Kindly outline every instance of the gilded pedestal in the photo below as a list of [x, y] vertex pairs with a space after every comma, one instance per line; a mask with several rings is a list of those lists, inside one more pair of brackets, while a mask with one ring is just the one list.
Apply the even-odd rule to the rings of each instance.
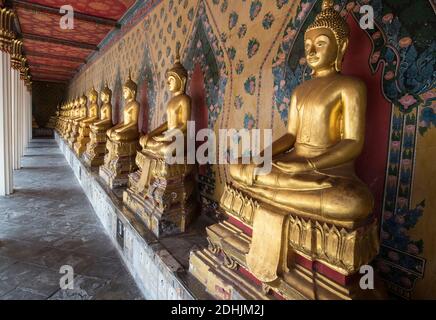
[[195, 188], [195, 178], [194, 173], [195, 165], [183, 164], [167, 164], [163, 159], [148, 153], [138, 152], [136, 160], [139, 170], [129, 175], [129, 188], [123, 193], [123, 202], [128, 208], [137, 214], [148, 228], [158, 237], [183, 232], [191, 221], [195, 214], [196, 209]]
[[104, 163], [104, 159], [106, 152], [106, 145], [107, 139], [106, 134], [106, 130], [100, 131], [91, 131], [89, 136], [91, 141], [87, 144], [86, 150], [83, 155], [83, 159], [87, 166], [96, 167], [100, 166]]
[[135, 157], [139, 146], [138, 141], [124, 142], [112, 141], [108, 139], [106, 145], [107, 153], [104, 159], [104, 164], [100, 167], [99, 172], [100, 176], [111, 189], [127, 186], [128, 180], [128, 175], [136, 170]]
[[79, 132], [80, 126], [79, 122], [73, 122], [71, 126], [71, 130], [70, 134], [68, 138], [68, 144], [70, 147], [70, 148], [74, 149], [74, 145], [76, 142], [79, 136]]
[[88, 124], [82, 123], [81, 123], [79, 128], [79, 132], [77, 140], [74, 145], [74, 151], [80, 158], [86, 149], [86, 147], [90, 140], [89, 133], [90, 135], [90, 129]]
[[[287, 132], [264, 151], [271, 168], [266, 172], [260, 172], [256, 163], [230, 165], [228, 170], [233, 184], [225, 188], [220, 203], [220, 208], [229, 220], [206, 228], [210, 247], [203, 252], [192, 253], [190, 271], [218, 297], [225, 288], [219, 287], [225, 277], [232, 278], [231, 292], [237, 291], [239, 278], [251, 279], [253, 284], [258, 284], [258, 291], [289, 299], [301, 298], [314, 299], [356, 299], [377, 296], [381, 286], [376, 284], [376, 290], [365, 290], [359, 286], [359, 273], [361, 266], [368, 264], [377, 254], [379, 247], [378, 222], [373, 213], [374, 201], [369, 188], [355, 174], [354, 163], [364, 147], [366, 106], [367, 100], [365, 83], [358, 79], [341, 74], [342, 61], [348, 45], [350, 32], [347, 23], [335, 9], [333, 0], [324, 0], [321, 11], [305, 32], [304, 41], [306, 60], [312, 71], [311, 78], [294, 88], [290, 100]], [[221, 274], [213, 269], [209, 269], [212, 274], [206, 281], [201, 270], [206, 270], [208, 263], [220, 263], [228, 269]]]
[[[254, 296], [245, 292], [246, 298], [250, 299], [263, 294], [269, 299], [275, 299], [275, 294], [287, 299], [354, 299], [363, 298], [371, 294], [360, 289], [357, 282], [350, 281], [362, 265], [368, 264], [378, 253], [379, 244], [377, 220], [372, 217], [363, 223], [348, 227], [341, 227], [319, 219], [307, 218], [291, 212], [281, 212], [276, 208], [260, 204], [249, 195], [227, 185], [220, 201], [222, 212], [232, 219], [233, 223], [223, 222], [207, 227], [207, 232], [209, 248], [191, 253], [190, 268], [191, 273], [207, 287], [209, 292], [218, 298], [222, 298], [224, 291], [230, 299], [233, 292], [240, 292], [239, 283], [251, 283], [252, 289], [257, 287], [245, 277], [248, 269], [246, 258], [249, 252], [252, 241], [251, 235], [243, 230], [252, 230], [254, 218], [261, 210], [285, 216], [285, 228], [286, 247], [281, 250], [285, 256], [282, 262], [284, 266], [278, 280], [271, 283], [260, 283]], [[321, 272], [315, 272], [306, 266], [316, 264], [318, 269], [334, 272], [340, 280], [335, 281]], [[226, 278], [240, 279], [230, 285]], [[218, 264], [218, 270], [209, 267], [214, 264]], [[227, 283], [227, 289], [223, 288], [221, 283]], [[206, 268], [211, 275], [205, 274]]]

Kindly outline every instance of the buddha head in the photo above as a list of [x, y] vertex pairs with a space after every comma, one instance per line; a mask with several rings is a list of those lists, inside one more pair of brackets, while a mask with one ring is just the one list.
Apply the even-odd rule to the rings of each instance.
[[79, 102], [80, 106], [85, 107], [86, 107], [87, 101], [88, 99], [86, 95], [84, 94], [80, 97]]
[[186, 88], [186, 84], [188, 75], [187, 71], [184, 67], [180, 62], [180, 58], [179, 51], [177, 49], [175, 62], [173, 67], [167, 70], [166, 74], [167, 82], [170, 91], [174, 93], [178, 93], [185, 92]]
[[102, 90], [100, 94], [101, 96], [101, 101], [105, 104], [110, 103], [111, 101], [112, 96], [112, 92], [110, 88], [109, 89], [108, 84], [109, 83], [105, 82], [105, 86], [103, 90]]
[[93, 86], [89, 93], [89, 97], [90, 103], [95, 104], [97, 102], [98, 98], [98, 93], [95, 89], [94, 86]]
[[136, 99], [137, 88], [137, 84], [133, 81], [131, 77], [131, 72], [129, 68], [129, 77], [125, 84], [123, 86], [123, 96], [125, 100], [132, 100]]
[[349, 32], [349, 28], [346, 22], [333, 7], [333, 0], [323, 0], [322, 11], [316, 17], [314, 22], [310, 25], [305, 33], [305, 50], [307, 63], [315, 72], [328, 69], [334, 67], [337, 72], [340, 72], [342, 68], [342, 60], [348, 45]]

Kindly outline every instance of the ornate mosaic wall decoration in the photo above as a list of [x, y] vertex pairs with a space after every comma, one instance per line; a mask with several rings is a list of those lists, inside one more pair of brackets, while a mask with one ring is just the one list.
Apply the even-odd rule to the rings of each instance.
[[[70, 84], [69, 95], [74, 97], [107, 79], [114, 92], [114, 106], [118, 89], [132, 68], [134, 80], [146, 85], [148, 102], [148, 128], [152, 129], [165, 120], [165, 106], [169, 96], [164, 77], [166, 69], [173, 63], [176, 47], [181, 47], [182, 61], [191, 73], [197, 64], [201, 67], [204, 78], [208, 111], [208, 126], [216, 130], [222, 128], [272, 128], [275, 138], [285, 131], [291, 94], [295, 87], [311, 75], [304, 58], [303, 38], [305, 29], [319, 10], [321, 0], [290, 1], [286, 0], [149, 0], [138, 1], [122, 20], [122, 27], [107, 38], [100, 49]], [[367, 63], [371, 73], [380, 74], [384, 97], [390, 106], [391, 118], [385, 127], [389, 137], [382, 209], [382, 247], [377, 264], [380, 273], [394, 292], [405, 298], [424, 295], [421, 284], [428, 274], [436, 272], [436, 245], [422, 224], [431, 224], [436, 207], [429, 190], [430, 183], [424, 178], [436, 174], [434, 168], [423, 165], [417, 169], [417, 163], [424, 163], [422, 159], [435, 159], [430, 153], [436, 122], [436, 97], [434, 63], [436, 47], [434, 39], [434, 0], [336, 0], [336, 8], [344, 16], [360, 20], [360, 6], [368, 3], [375, 9], [375, 29], [365, 31], [372, 44]], [[211, 166], [204, 175], [208, 180], [208, 197], [203, 199], [203, 206], [214, 210], [227, 178], [225, 166]], [[436, 297], [436, 291], [424, 293]]]
[[[382, 83], [385, 96], [392, 104], [392, 118], [390, 130], [391, 134], [385, 189], [382, 228], [381, 234], [382, 244], [378, 265], [382, 275], [392, 291], [404, 297], [409, 298], [418, 279], [423, 279], [425, 260], [420, 256], [423, 252], [423, 239], [413, 240], [408, 233], [416, 224], [424, 212], [425, 200], [415, 207], [411, 207], [411, 195], [417, 134], [424, 134], [434, 123], [434, 89], [435, 85], [434, 58], [436, 42], [423, 26], [428, 26], [434, 18], [430, 12], [431, 6], [428, 1], [413, 1], [413, 12], [404, 10], [411, 8], [404, 3], [400, 5], [392, 1], [372, 0], [374, 1], [339, 1], [335, 7], [344, 17], [350, 13], [360, 19], [360, 5], [369, 4], [374, 8], [375, 18], [375, 28], [366, 30], [373, 43], [372, 54], [369, 58], [369, 66], [373, 73], [383, 67], [383, 79]], [[302, 0], [297, 14], [287, 27], [280, 47], [273, 63], [275, 106], [283, 122], [287, 123], [289, 99], [294, 88], [303, 81], [310, 78], [310, 71], [304, 58], [303, 32], [319, 10], [315, 0]]]
[[184, 66], [188, 71], [190, 78], [196, 65], [199, 64], [203, 73], [205, 82], [206, 98], [206, 104], [208, 111], [208, 127], [213, 129], [216, 121], [222, 111], [225, 101], [224, 97], [228, 78], [228, 72], [224, 60], [224, 52], [219, 43], [218, 39], [212, 29], [206, 13], [206, 10], [203, 3], [200, 3], [195, 21], [195, 26], [191, 33], [186, 47], [184, 51], [183, 58]]

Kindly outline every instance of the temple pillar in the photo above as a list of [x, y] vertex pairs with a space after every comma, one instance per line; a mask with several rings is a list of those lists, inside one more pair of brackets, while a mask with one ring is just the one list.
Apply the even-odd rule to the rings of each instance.
[[17, 141], [18, 131], [18, 81], [19, 81], [18, 77], [18, 73], [15, 69], [11, 69], [10, 74], [11, 82], [11, 96], [10, 94], [11, 102], [10, 100], [11, 106], [12, 126], [11, 143], [12, 147], [13, 163], [13, 169], [15, 170], [20, 168], [19, 160], [18, 155], [18, 145]]
[[11, 61], [10, 57], [11, 45], [11, 41], [14, 37], [14, 33], [12, 31], [12, 23], [14, 15], [11, 10], [4, 8], [0, 8], [0, 196], [10, 195], [13, 191], [13, 172], [11, 140], [12, 132], [12, 118], [11, 103], [10, 99], [11, 95], [11, 86], [10, 69]]
[[32, 101], [32, 97], [31, 84], [29, 84], [29, 95], [28, 118], [27, 126], [29, 131], [28, 134], [28, 140], [30, 141], [32, 138]]
[[20, 75], [19, 71], [21, 66], [22, 53], [22, 41], [18, 40], [13, 40], [11, 48], [11, 74], [11, 85], [12, 123], [12, 137], [13, 159], [13, 169], [17, 170], [21, 168], [20, 147], [19, 138], [20, 128], [19, 110], [20, 112]]

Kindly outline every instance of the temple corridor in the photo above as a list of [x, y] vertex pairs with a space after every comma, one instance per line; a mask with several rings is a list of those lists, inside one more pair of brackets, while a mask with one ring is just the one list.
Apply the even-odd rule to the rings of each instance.
[[[156, 310], [163, 319], [189, 315], [212, 315], [247, 316], [264, 314], [262, 301], [297, 300], [436, 300], [436, 0], [71, 0], [0, 0], [0, 300], [137, 300], [148, 305], [155, 300], [172, 300], [176, 310], [166, 310], [159, 304]], [[215, 300], [219, 310], [188, 305], [199, 300]]]
[[[22, 169], [14, 173], [15, 192], [10, 196], [0, 198], [0, 299], [74, 299], [144, 299], [123, 263], [114, 246], [101, 225], [77, 180], [54, 140], [49, 139], [31, 140], [22, 160]], [[60, 273], [60, 268], [65, 265], [72, 266], [74, 273], [74, 289], [60, 290], [60, 279], [65, 275]]]

